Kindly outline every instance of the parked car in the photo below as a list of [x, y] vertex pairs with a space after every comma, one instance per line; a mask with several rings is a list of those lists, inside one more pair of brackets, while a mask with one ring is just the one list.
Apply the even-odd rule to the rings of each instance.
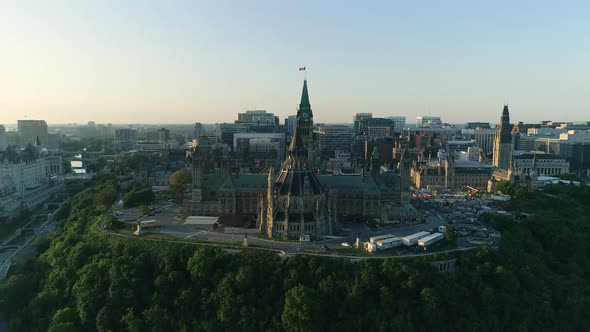
[[346, 247], [347, 247], [347, 248], [351, 246], [348, 242], [345, 242], [341, 243], [341, 246]]

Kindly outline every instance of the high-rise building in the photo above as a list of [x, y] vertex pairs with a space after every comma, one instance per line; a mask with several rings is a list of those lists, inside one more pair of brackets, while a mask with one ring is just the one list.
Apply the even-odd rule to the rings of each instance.
[[352, 141], [354, 136], [354, 130], [350, 126], [344, 125], [322, 125], [318, 127], [319, 135], [319, 148], [323, 150], [348, 152], [350, 154]]
[[194, 126], [193, 137], [194, 139], [198, 139], [199, 136], [205, 131], [204, 127], [201, 123], [197, 122]]
[[417, 127], [441, 127], [442, 125], [442, 121], [440, 116], [419, 116], [415, 119], [417, 119]]
[[399, 122], [388, 118], [370, 118], [366, 117], [356, 121], [358, 129], [357, 135], [368, 135], [372, 138], [384, 137], [388, 137], [395, 136], [395, 133], [402, 133], [400, 128], [398, 132], [395, 128], [399, 128], [400, 124]]
[[404, 116], [390, 116], [386, 118], [393, 121], [393, 129], [395, 133], [402, 133], [404, 128], [406, 124], [406, 117]]
[[367, 130], [366, 125], [363, 121], [364, 120], [373, 118], [372, 117], [372, 113], [354, 113], [353, 116], [353, 121], [355, 133], [358, 135], [364, 134], [365, 135], [367, 134]]
[[4, 125], [0, 125], [0, 151], [4, 150], [7, 146], [7, 142], [6, 131]]
[[285, 125], [287, 129], [287, 133], [289, 133], [289, 135], [293, 135], [295, 132], [295, 130], [297, 122], [297, 115], [291, 115], [286, 118], [285, 121]]
[[507, 105], [504, 105], [500, 124], [497, 125], [496, 137], [494, 142], [493, 161], [493, 166], [502, 169], [509, 169], [512, 157], [512, 126], [510, 123], [509, 110]]
[[496, 134], [496, 129], [477, 127], [476, 128], [466, 129], [461, 129], [461, 134], [468, 140], [475, 140], [480, 148], [482, 149], [484, 153], [488, 154], [493, 152], [494, 146], [494, 142]]
[[137, 132], [135, 129], [125, 128], [120, 129], [115, 129], [115, 148], [118, 150], [128, 150], [132, 149], [136, 146], [137, 142]]
[[490, 129], [491, 127], [489, 123], [487, 122], [468, 122], [466, 125], [465, 129]]
[[21, 145], [20, 141], [21, 143], [20, 135], [19, 137], [18, 132], [10, 131], [5, 133], [6, 139], [6, 145], [9, 146], [14, 146], [18, 147]]
[[161, 128], [157, 130], [158, 136], [158, 141], [161, 142], [166, 142], [170, 140], [171, 138], [170, 134], [170, 130], [165, 128]]
[[20, 136], [20, 141], [22, 148], [29, 144], [35, 145], [39, 142], [42, 147], [47, 147], [48, 141], [48, 128], [47, 124], [45, 120], [17, 120], [18, 132]]
[[233, 149], [237, 152], [248, 151], [251, 155], [258, 152], [267, 154], [274, 150], [277, 160], [280, 162], [284, 160], [286, 143], [285, 133], [235, 133], [233, 136]]
[[273, 113], [269, 113], [265, 110], [248, 110], [244, 113], [238, 113], [238, 120], [234, 121], [237, 123], [240, 123], [256, 125], [267, 125], [271, 126], [278, 125], [277, 117]]

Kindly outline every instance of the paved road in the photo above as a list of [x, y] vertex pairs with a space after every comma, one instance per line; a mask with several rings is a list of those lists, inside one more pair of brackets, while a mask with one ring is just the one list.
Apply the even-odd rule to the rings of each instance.
[[46, 237], [55, 231], [56, 226], [53, 218], [49, 218], [46, 222], [43, 223], [40, 227], [35, 229], [35, 233], [28, 238], [25, 243], [21, 245], [14, 249], [8, 250], [0, 254], [0, 280], [3, 280], [6, 276], [13, 262], [22, 263], [26, 258], [31, 251], [35, 249], [30, 245], [33, 241], [39, 237]]
[[[416, 232], [434, 229], [445, 223], [442, 217], [435, 213], [428, 213], [425, 218], [426, 223], [406, 226], [386, 226], [382, 229], [374, 230], [364, 225], [355, 225], [349, 231], [347, 235], [324, 240], [305, 243], [266, 239], [250, 235], [246, 238], [248, 245], [258, 249], [274, 251], [284, 256], [299, 254], [325, 256], [325, 254], [318, 254], [302, 252], [302, 249], [324, 246], [331, 250], [342, 249], [341, 242], [355, 243], [356, 234], [360, 233], [361, 241], [366, 242], [372, 236], [391, 234], [402, 237]], [[176, 205], [168, 204], [159, 208], [153, 216], [147, 215], [137, 219], [141, 220], [158, 220], [162, 226], [157, 230], [145, 231], [172, 235], [178, 237], [180, 240], [170, 240], [139, 237], [145, 240], [178, 243], [198, 244], [216, 246], [225, 244], [230, 245], [239, 245], [243, 243], [246, 234], [228, 234], [200, 229], [193, 225], [178, 224], [178, 215], [180, 208]], [[439, 254], [444, 252], [426, 252], [418, 253], [405, 249], [398, 250], [399, 256], [408, 257]], [[379, 258], [394, 257], [384, 255], [362, 256], [348, 256], [335, 254], [335, 256], [353, 259]], [[111, 232], [104, 229], [100, 223], [98, 227], [100, 231], [123, 237], [132, 238], [136, 237]], [[473, 250], [475, 246], [450, 250], [445, 252], [469, 250]], [[183, 241], [189, 239], [193, 241]]]

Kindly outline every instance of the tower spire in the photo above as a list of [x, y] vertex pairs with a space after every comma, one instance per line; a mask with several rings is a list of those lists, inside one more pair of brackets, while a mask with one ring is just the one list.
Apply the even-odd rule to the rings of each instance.
[[509, 114], [508, 104], [505, 104], [503, 108], [501, 119], [501, 121], [504, 125], [504, 123], [509, 123], [510, 119]]
[[309, 108], [310, 112], [311, 110], [311, 106], [309, 100], [308, 90], [307, 85], [307, 80], [305, 77], [304, 82], [302, 93], [300, 104], [299, 106], [300, 110], [305, 107], [305, 108]]
[[308, 160], [312, 160], [313, 138], [313, 115], [309, 99], [307, 84], [307, 80], [304, 80], [303, 88], [302, 92], [301, 99], [297, 113], [297, 120], [295, 132], [293, 136], [292, 141], [289, 147], [289, 152], [294, 153], [300, 156], [305, 156]]

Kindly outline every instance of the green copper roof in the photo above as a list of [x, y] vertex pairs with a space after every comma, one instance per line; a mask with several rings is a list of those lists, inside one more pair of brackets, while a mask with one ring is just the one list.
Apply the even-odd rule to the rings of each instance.
[[237, 175], [233, 174], [227, 177], [226, 178], [221, 186], [221, 189], [243, 191], [258, 191], [266, 189], [267, 183], [268, 175], [262, 174], [243, 174]]
[[374, 147], [372, 154], [372, 158], [373, 160], [377, 160], [379, 159], [379, 155], [378, 148], [376, 147]]
[[400, 184], [400, 180], [398, 174], [392, 171], [387, 171], [389, 172], [384, 172], [380, 174], [377, 180], [379, 188], [380, 188], [382, 192], [389, 191], [395, 191], [399, 190]]
[[213, 188], [217, 189], [222, 185], [221, 172], [219, 169], [215, 169], [207, 179], [206, 182], [206, 186], [209, 188], [213, 189]]
[[330, 189], [336, 189], [342, 191], [356, 191], [379, 192], [379, 188], [375, 182], [371, 177], [365, 176], [364, 178], [359, 175], [319, 175], [318, 178], [323, 187], [327, 190]]
[[300, 105], [300, 109], [305, 108], [311, 107], [309, 100], [307, 85], [307, 80], [304, 80], [304, 82], [301, 100]]

